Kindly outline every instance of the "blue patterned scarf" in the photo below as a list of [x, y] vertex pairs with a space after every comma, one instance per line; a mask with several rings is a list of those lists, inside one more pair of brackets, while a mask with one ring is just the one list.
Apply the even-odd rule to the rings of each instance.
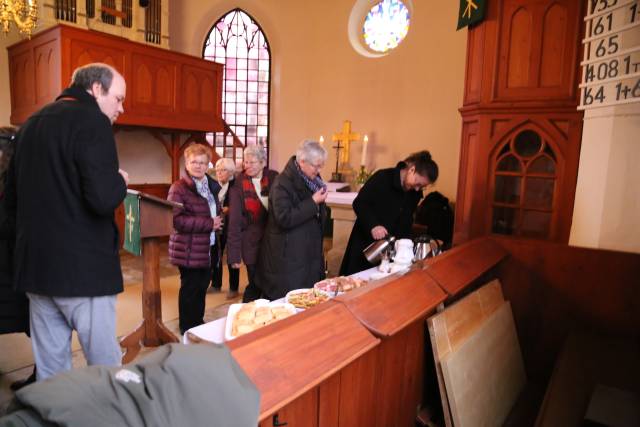
[[297, 170], [299, 174], [302, 178], [306, 185], [311, 191], [313, 193], [315, 193], [324, 187], [326, 190], [326, 185], [318, 174], [312, 181], [303, 173], [296, 159], [294, 162]]

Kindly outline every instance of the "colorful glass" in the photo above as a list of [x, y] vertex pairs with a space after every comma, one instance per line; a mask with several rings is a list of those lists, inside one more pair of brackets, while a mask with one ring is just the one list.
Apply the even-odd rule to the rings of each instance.
[[[259, 144], [265, 147], [268, 154], [269, 124], [270, 59], [270, 49], [265, 36], [260, 27], [250, 16], [240, 9], [234, 9], [220, 18], [212, 28], [205, 42], [203, 58], [225, 64], [223, 87], [223, 118], [244, 146]], [[212, 143], [218, 155], [231, 158], [237, 161], [242, 161], [242, 150], [230, 135], [219, 132], [207, 135], [208, 141]]]
[[383, 53], [388, 51], [397, 47], [401, 41], [405, 38], [409, 30], [410, 20], [409, 11], [402, 1], [396, 0], [383, 0], [371, 8], [364, 21], [363, 30], [364, 41], [371, 50]]

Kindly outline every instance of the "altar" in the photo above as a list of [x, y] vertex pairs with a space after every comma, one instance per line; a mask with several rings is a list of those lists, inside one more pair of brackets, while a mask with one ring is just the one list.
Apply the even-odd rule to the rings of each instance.
[[331, 250], [326, 253], [327, 271], [329, 277], [337, 276], [339, 271], [340, 266], [356, 217], [352, 207], [352, 203], [358, 193], [356, 192], [330, 192], [326, 200], [326, 204], [331, 208], [331, 218], [333, 221], [333, 233]]

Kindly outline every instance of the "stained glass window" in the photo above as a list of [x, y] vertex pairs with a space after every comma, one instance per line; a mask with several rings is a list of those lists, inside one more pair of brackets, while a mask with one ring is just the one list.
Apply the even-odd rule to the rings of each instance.
[[208, 135], [208, 139], [213, 145], [218, 155], [241, 161], [244, 146], [259, 144], [265, 147], [268, 154], [269, 131], [270, 51], [266, 37], [258, 24], [246, 13], [240, 9], [234, 9], [218, 20], [209, 33], [203, 51], [203, 58], [225, 64], [223, 88], [223, 117], [231, 132], [220, 132]]
[[365, 42], [370, 49], [376, 52], [386, 52], [397, 47], [401, 41], [405, 38], [408, 32], [410, 23], [409, 11], [405, 5], [399, 0], [383, 0], [373, 6], [365, 18], [363, 29], [363, 33]]

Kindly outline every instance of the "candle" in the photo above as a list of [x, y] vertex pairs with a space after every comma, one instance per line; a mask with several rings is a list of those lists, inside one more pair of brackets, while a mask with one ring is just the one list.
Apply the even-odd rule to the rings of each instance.
[[362, 149], [361, 162], [361, 166], [365, 166], [366, 162], [366, 158], [368, 145], [368, 137], [366, 134], [364, 137]]
[[323, 145], [324, 143], [324, 137], [321, 135], [320, 134], [319, 141], [320, 145]]

